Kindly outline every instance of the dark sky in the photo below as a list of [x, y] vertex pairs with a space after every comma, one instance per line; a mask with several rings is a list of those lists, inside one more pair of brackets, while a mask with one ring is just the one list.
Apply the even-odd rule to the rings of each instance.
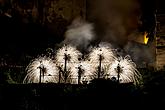
[[164, 6], [165, 2], [164, 0], [155, 0], [156, 7], [157, 11], [157, 13], [160, 13], [165, 14], [165, 4]]
[[156, 2], [155, 0], [141, 0], [141, 4], [142, 14], [142, 18], [141, 18], [143, 23], [142, 30], [150, 32], [153, 31], [153, 30], [155, 26], [155, 19], [156, 21], [155, 17], [155, 13], [157, 9]]
[[[51, 33], [49, 33], [48, 29], [45, 27], [41, 27], [41, 25], [39, 24], [24, 24], [18, 20], [21, 19], [16, 17], [12, 19], [4, 16], [0, 16], [0, 28], [1, 32], [0, 36], [1, 36], [0, 44], [1, 54], [5, 54], [6, 53], [17, 56], [22, 54], [24, 53], [28, 53], [33, 54], [33, 53], [37, 54], [39, 51], [41, 52], [51, 45], [52, 47], [54, 42], [55, 43], [61, 40], [62, 39], [55, 39], [55, 34]], [[153, 12], [155, 11], [156, 6], [160, 8], [163, 7], [164, 7], [162, 1], [164, 0], [162, 0], [159, 2], [161, 0], [157, 0], [157, 2], [154, 1], [156, 0], [141, 0], [142, 5], [143, 17], [142, 17], [144, 24], [144, 29], [148, 29], [149, 32], [152, 28], [152, 27], [154, 24], [153, 20], [154, 20]], [[165, 13], [165, 12], [163, 8], [162, 9], [158, 9], [159, 11]]]
[[142, 10], [143, 10], [145, 14], [149, 13], [153, 13], [151, 12], [156, 11], [157, 14], [165, 14], [165, 5], [164, 7], [165, 1], [163, 0], [140, 0], [140, 1], [142, 5]]

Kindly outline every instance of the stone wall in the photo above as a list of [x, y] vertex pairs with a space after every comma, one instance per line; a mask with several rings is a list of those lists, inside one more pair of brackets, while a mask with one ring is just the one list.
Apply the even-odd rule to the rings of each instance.
[[160, 69], [164, 69], [165, 65], [165, 24], [164, 20], [165, 18], [165, 14], [158, 14], [157, 17], [157, 25], [156, 40], [156, 65], [158, 70]]
[[40, 19], [40, 22], [43, 23], [56, 23], [58, 19], [63, 19], [68, 21], [69, 22], [77, 16], [80, 16], [85, 17], [86, 5], [86, 0], [23, 0], [25, 1], [19, 0], [11, 0], [12, 8], [18, 11], [22, 16], [26, 16], [27, 17], [28, 15], [32, 17], [34, 19], [32, 20]]

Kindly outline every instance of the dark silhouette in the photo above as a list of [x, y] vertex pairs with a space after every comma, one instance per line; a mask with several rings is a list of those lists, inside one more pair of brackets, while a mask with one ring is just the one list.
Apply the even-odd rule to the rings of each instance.
[[46, 69], [43, 64], [41, 60], [40, 62], [40, 66], [36, 68], [40, 69], [39, 82], [40, 84], [42, 81], [42, 76], [43, 78], [43, 82], [44, 80], [44, 76], [46, 73]]

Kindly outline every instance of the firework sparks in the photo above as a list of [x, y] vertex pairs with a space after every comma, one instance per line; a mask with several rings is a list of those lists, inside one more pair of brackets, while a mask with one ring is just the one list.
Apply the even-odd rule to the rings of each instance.
[[89, 61], [80, 61], [78, 65], [77, 64], [75, 68], [77, 69], [72, 70], [73, 75], [72, 75], [75, 80], [76, 84], [81, 83], [81, 84], [85, 83], [89, 83], [92, 79], [96, 78], [96, 74], [93, 74], [95, 70], [90, 63], [87, 62]]
[[[93, 65], [93, 69], [94, 67], [97, 71], [97, 68], [100, 68], [101, 76], [102, 77], [104, 77], [106, 75], [104, 71], [105, 71], [106, 68], [110, 65], [111, 65], [111, 64], [116, 58], [112, 50], [109, 46], [100, 45], [99, 47], [94, 47], [88, 57], [89, 63]], [[102, 74], [103, 73], [105, 74]]]
[[[58, 71], [55, 64], [52, 59], [51, 59], [47, 57], [41, 57], [37, 58], [31, 61], [29, 65], [27, 66], [26, 70], [27, 74], [24, 79], [23, 82], [24, 83], [39, 83], [39, 82], [43, 83], [47, 83], [49, 82], [53, 83], [57, 83], [58, 81], [57, 73]], [[40, 71], [41, 73], [41, 69], [44, 69], [44, 73], [41, 74]]]
[[136, 68], [136, 64], [131, 60], [130, 56], [126, 55], [128, 56], [126, 56], [123, 58], [124, 57], [119, 57], [119, 59], [114, 61], [110, 67], [108, 72], [109, 76], [110, 79], [114, 79], [114, 78], [118, 80], [119, 80], [120, 83], [126, 83], [133, 82], [134, 84], [138, 84], [139, 82], [139, 78], [141, 78], [141, 76], [137, 69]]
[[73, 47], [69, 45], [64, 45], [63, 47], [58, 50], [55, 59], [56, 57], [56, 62], [58, 67], [60, 67], [63, 72], [63, 75], [62, 76], [66, 83], [67, 82], [73, 82], [74, 77], [72, 77], [76, 75], [75, 74], [76, 68], [75, 68], [79, 61], [80, 56], [81, 58], [81, 53]]
[[31, 62], [26, 68], [27, 74], [23, 82], [24, 83], [37, 83], [41, 82], [44, 83], [48, 82], [61, 83], [66, 83], [77, 84], [88, 83], [92, 80], [98, 78], [103, 78], [105, 79], [110, 78], [111, 80], [115, 80], [115, 79], [121, 83], [127, 83], [132, 82], [135, 84], [139, 83], [139, 78], [141, 78], [141, 76], [137, 69], [136, 70], [136, 65], [131, 59], [128, 55], [123, 58], [124, 57], [116, 57], [115, 51], [112, 50], [109, 45], [99, 45], [99, 47], [94, 47], [89, 54], [82, 59], [82, 54], [75, 48], [69, 45], [64, 45], [62, 48], [58, 49], [57, 54], [56, 52], [55, 60], [55, 64], [52, 59], [48, 57], [40, 57], [33, 60]]

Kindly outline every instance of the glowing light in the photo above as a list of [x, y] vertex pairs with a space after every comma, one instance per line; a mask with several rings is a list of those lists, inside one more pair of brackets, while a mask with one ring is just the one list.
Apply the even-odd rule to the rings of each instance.
[[[114, 61], [110, 67], [108, 73], [110, 79], [114, 78], [117, 79], [118, 79], [118, 74], [119, 76], [119, 82], [122, 83], [128, 83], [133, 82], [134, 84], [138, 84], [139, 82], [140, 77], [141, 79], [141, 75], [136, 68], [136, 64], [131, 60], [130, 56], [126, 55], [128, 56], [126, 56], [123, 58], [124, 57], [119, 57], [119, 59]], [[118, 73], [117, 70], [117, 66], [119, 66], [120, 71]]]
[[75, 74], [73, 75], [74, 79], [76, 79], [78, 82], [78, 75], [80, 75], [76, 73], [80, 73], [79, 72], [81, 68], [80, 77], [81, 75], [80, 79], [80, 83], [83, 84], [84, 82], [88, 84], [88, 82], [89, 84], [91, 80], [98, 77], [96, 77], [96, 74], [92, 73], [96, 70], [92, 67], [92, 64], [91, 64], [87, 61], [81, 61], [77, 66], [76, 64], [77, 68], [76, 66], [76, 71], [72, 72]]
[[[49, 82], [58, 83], [68, 83], [75, 84], [84, 83], [84, 82], [88, 84], [92, 80], [97, 78], [101, 78], [115, 80], [115, 79], [121, 83], [126, 83], [133, 82], [134, 84], [138, 84], [141, 77], [141, 76], [137, 69], [136, 70], [136, 65], [131, 59], [128, 55], [123, 58], [122, 56], [118, 57], [116, 57], [116, 55], [110, 45], [105, 45], [99, 44], [99, 46], [97, 47], [92, 48], [90, 53], [82, 59], [82, 55], [77, 49], [70, 45], [65, 45], [61, 48], [57, 50], [54, 62], [50, 57], [39, 57], [31, 61], [29, 65], [27, 66], [26, 70], [27, 74], [25, 78], [24, 79], [23, 83], [40, 83], [38, 82], [45, 83]], [[40, 70], [44, 70], [42, 68], [45, 68], [44, 72]]]
[[144, 34], [144, 44], [147, 44], [148, 43], [148, 39], [150, 38], [147, 37], [148, 33], [146, 31]]
[[[111, 64], [116, 58], [112, 50], [109, 46], [100, 45], [99, 47], [94, 47], [90, 53], [89, 52], [88, 60], [89, 62], [92, 66], [92, 68], [95, 68], [94, 74], [96, 74], [98, 72], [97, 68], [100, 68], [100, 78], [104, 78], [106, 75], [105, 70], [106, 72], [106, 68], [110, 65], [111, 65]], [[99, 67], [100, 66], [102, 67]]]
[[31, 61], [29, 65], [27, 66], [26, 70], [27, 74], [24, 79], [23, 82], [24, 83], [39, 83], [40, 81], [40, 73], [41, 71], [39, 67], [41, 66], [41, 62], [42, 62], [42, 66], [45, 68], [45, 72], [42, 74], [41, 75], [41, 83], [57, 83], [58, 81], [58, 71], [55, 64], [52, 59], [51, 59], [47, 57], [39, 57]]
[[64, 79], [63, 82], [72, 83], [77, 83], [72, 80], [74, 80], [73, 76], [75, 76], [76, 72], [75, 74], [76, 68], [75, 68], [77, 64], [78, 66], [79, 58], [80, 58], [82, 54], [72, 46], [70, 45], [64, 45], [62, 48], [58, 49], [55, 59], [56, 59], [57, 66], [60, 67], [64, 74], [62, 76], [63, 78], [61, 79]]

